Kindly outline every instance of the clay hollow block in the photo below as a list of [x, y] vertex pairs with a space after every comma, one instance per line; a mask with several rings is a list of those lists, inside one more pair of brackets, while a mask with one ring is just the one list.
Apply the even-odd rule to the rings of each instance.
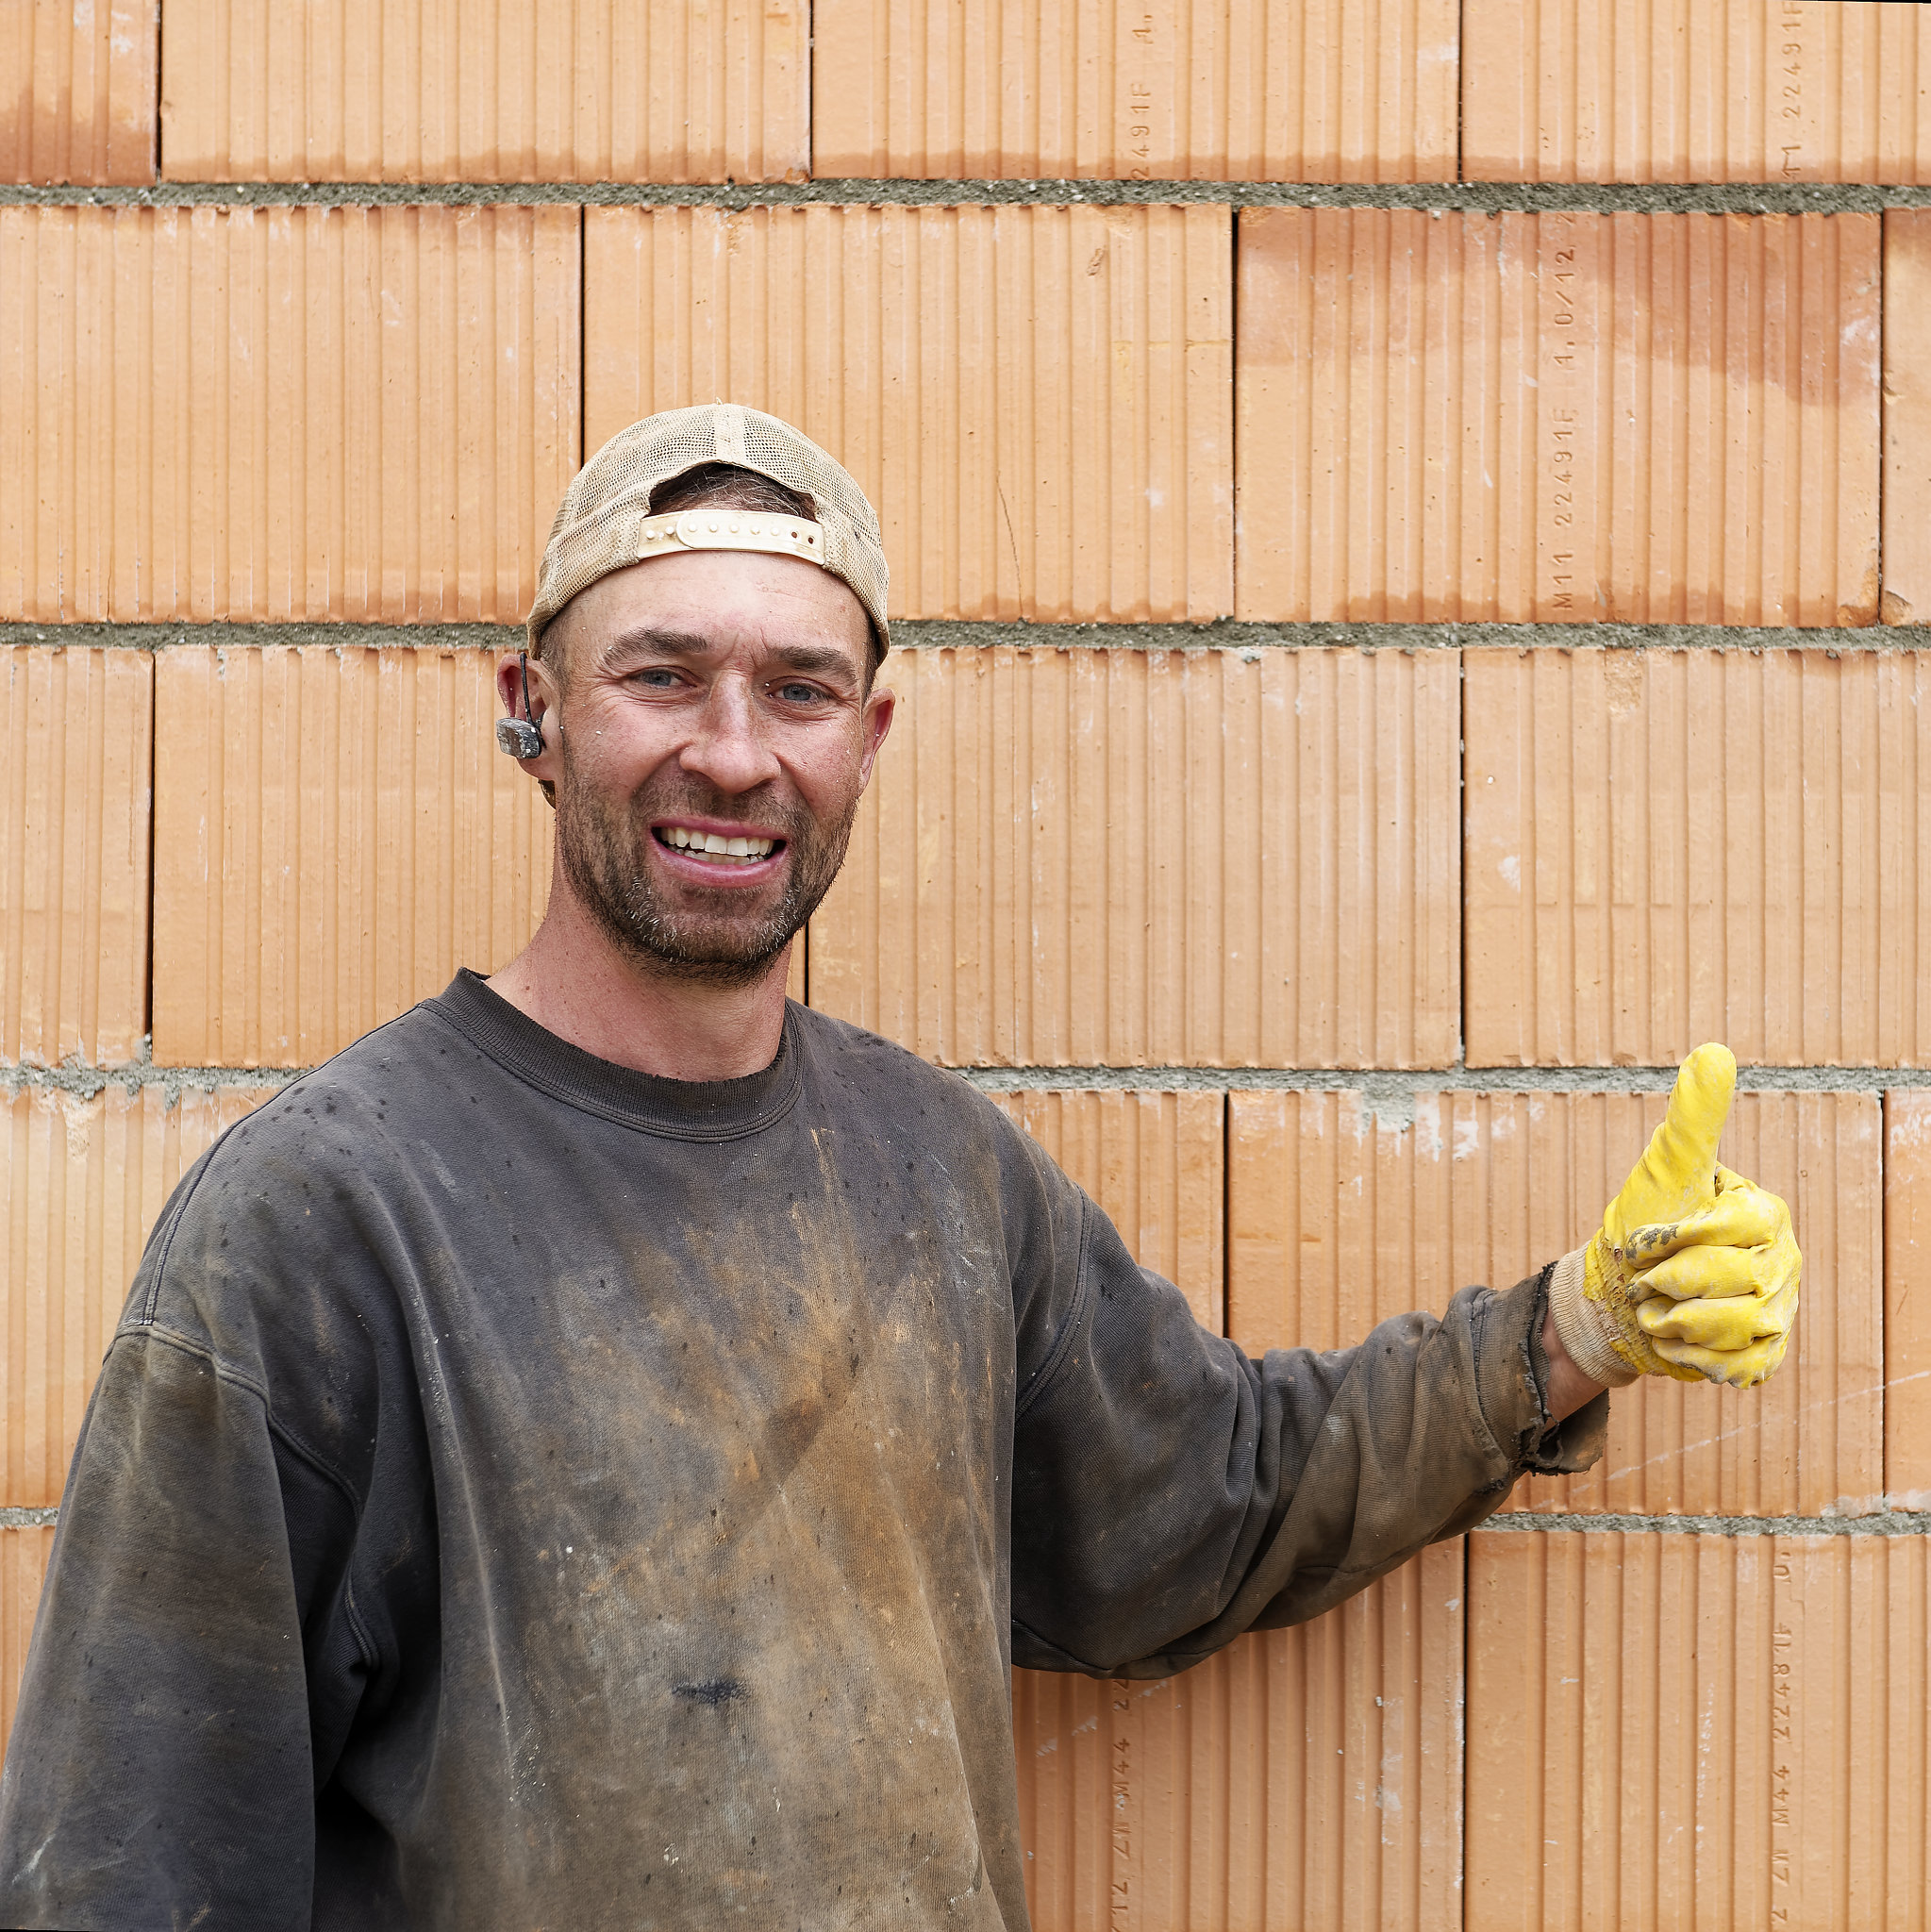
[[49, 1067], [72, 1059], [99, 1068], [136, 1058], [147, 1025], [153, 666], [142, 651], [30, 645], [0, 651], [6, 714], [13, 723], [13, 753], [0, 768], [0, 1058]]
[[1916, 1926], [1926, 1919], [1927, 1679], [1926, 1572], [1931, 1540], [1921, 1538], [1478, 1533], [1470, 1539], [1466, 1913], [1470, 1932], [1538, 1932], [1548, 1925], [1662, 1926]]
[[1180, 622], [1224, 616], [1232, 601], [1231, 216], [1216, 208], [807, 208], [723, 213], [706, 209], [591, 209], [586, 216], [586, 448], [653, 411], [726, 397], [797, 424], [850, 469], [879, 510], [891, 571], [891, 615], [981, 620]]
[[1454, 179], [1456, 168], [1457, 12], [1449, 0], [1268, 0], [1260, 4], [1123, 6], [1043, 0], [1014, 8], [979, 0], [947, 8], [924, 0], [823, 0], [813, 10], [813, 170], [819, 176], [1392, 181]]
[[0, 1107], [0, 1507], [42, 1507], [58, 1505], [92, 1384], [118, 1321], [149, 1232], [176, 1182], [218, 1134], [265, 1098], [270, 1089], [231, 1085], [190, 1090], [170, 1103], [162, 1086], [109, 1087], [91, 1097], [47, 1089], [24, 1089]]
[[1894, 1508], [1931, 1509], [1931, 1091], [1903, 1088], [1887, 1094], [1884, 1185], [1885, 1374], [1884, 1415], [1887, 1491]]
[[0, 1755], [4, 1753], [12, 1720], [42, 1581], [49, 1559], [55, 1532], [52, 1525], [0, 1526]]
[[1460, 214], [1360, 209], [1249, 209], [1240, 214], [1239, 246], [1237, 614], [1257, 620], [1623, 622], [1806, 625], [1872, 624], [1878, 605], [1879, 225], [1876, 215]]
[[809, 8], [782, 0], [707, 7], [682, 0], [194, 0], [163, 8], [162, 156], [170, 180], [714, 182], [802, 179], [808, 165]]
[[521, 622], [534, 594], [536, 568], [558, 500], [580, 458], [579, 214], [574, 208], [0, 208], [0, 620]]
[[1197, 1319], [1216, 1334], [1224, 1333], [1224, 1096], [1207, 1091], [1019, 1091], [991, 1096], [1109, 1216], [1136, 1261], [1182, 1288]]
[[0, 11], [0, 180], [35, 183], [143, 184], [155, 179], [158, 8], [140, 0], [102, 0], [79, 7], [58, 0], [16, 0]]
[[1473, 650], [1466, 657], [1467, 1054], [1470, 1064], [1670, 1065], [1702, 1040], [1724, 1040], [1745, 1064], [1919, 1064], [1931, 1049], [1931, 908], [1919, 885], [1931, 845], [1931, 756], [1927, 756], [1926, 660], [1917, 652]]
[[508, 962], [533, 931], [548, 896], [553, 819], [536, 786], [493, 742], [495, 653], [477, 650], [280, 647], [220, 650], [186, 645], [160, 654], [157, 668], [154, 1058], [163, 1066], [310, 1066], [448, 983], [458, 965], [487, 974]]
[[[1473, 1282], [1506, 1289], [1586, 1241], [1664, 1112], [1665, 1094], [1447, 1093], [1416, 1097], [1411, 1117], [1376, 1118], [1357, 1093], [1246, 1092], [1230, 1094], [1228, 1330], [1251, 1354], [1272, 1346], [1340, 1347], [1362, 1340], [1375, 1323], [1415, 1307], [1440, 1311], [1457, 1288]], [[1523, 1480], [1508, 1507], [1548, 1512], [1777, 1514], [1855, 1513], [1875, 1507], [1885, 1488], [1883, 1210], [1879, 1108], [1869, 1094], [1745, 1094], [1739, 1096], [1721, 1151], [1725, 1164], [1788, 1199], [1805, 1256], [1804, 1310], [1787, 1360], [1771, 1383], [1748, 1392], [1647, 1378], [1612, 1397], [1606, 1456], [1585, 1474]]]
[[[887, 665], [901, 706], [859, 815], [848, 865], [810, 928], [812, 1003], [933, 1058], [961, 1064], [1443, 1065], [1455, 1056], [1458, 1001], [1455, 659], [1452, 653], [1268, 652], [1015, 651], [1003, 647], [908, 652]], [[1081, 828], [1106, 828], [1090, 853]]]
[[1031, 1913], [1040, 1927], [1111, 1925], [1154, 1932], [1179, 1925], [1274, 1927], [1311, 1932], [1370, 1927], [1425, 1932], [1458, 1922], [1461, 1852], [1464, 1550], [1458, 1542], [1435, 1547], [1333, 1611], [1295, 1629], [1244, 1637], [1203, 1665], [1169, 1681], [1144, 1682], [1015, 1672], [1014, 1712], [1022, 1826]]
[[1920, 82], [1924, 8], [1869, 0], [1677, 0], [1640, 8], [1623, 0], [1487, 0], [1462, 15], [1461, 174], [1466, 180], [1618, 182], [1919, 182], [1931, 165], [1931, 105]]

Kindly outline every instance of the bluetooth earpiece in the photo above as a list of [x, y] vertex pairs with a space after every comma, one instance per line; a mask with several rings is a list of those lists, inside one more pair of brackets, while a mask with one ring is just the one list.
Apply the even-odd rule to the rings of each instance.
[[527, 672], [527, 651], [519, 653], [524, 710], [524, 718], [507, 717], [496, 720], [495, 730], [499, 750], [521, 761], [536, 758], [545, 750], [542, 735], [531, 713]]

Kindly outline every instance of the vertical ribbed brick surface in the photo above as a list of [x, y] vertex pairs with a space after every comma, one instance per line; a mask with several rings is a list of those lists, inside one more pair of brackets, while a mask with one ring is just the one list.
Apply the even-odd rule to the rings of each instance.
[[1452, 0], [1163, 0], [1151, 8], [1107, 0], [973, 0], [961, 7], [923, 0], [824, 0], [813, 9], [813, 170], [822, 176], [1271, 179], [1389, 181], [1453, 179], [1456, 155], [1457, 18]]
[[17, 1693], [34, 1623], [42, 1583], [51, 1553], [55, 1531], [51, 1525], [0, 1527], [0, 1753], [4, 1753], [14, 1712]]
[[172, 0], [163, 8], [162, 158], [171, 180], [540, 181], [707, 181], [801, 178], [807, 166], [808, 10], [792, 0], [728, 0], [715, 7], [678, 0]]
[[1925, 1776], [1931, 1728], [1931, 1628], [1926, 1616], [1931, 1539], [1778, 1538], [1773, 1572], [1772, 1923], [1804, 1926], [1920, 1926], [1931, 1922], [1926, 1856], [1931, 1838], [1931, 1787]]
[[1706, 1038], [1725, 1040], [1742, 1062], [1916, 1064], [1931, 1055], [1931, 901], [1920, 884], [1931, 853], [1931, 667], [1919, 653], [1579, 651], [1469, 651], [1465, 672], [1468, 1058], [1471, 1065], [1669, 1063]]
[[[1229, 1094], [1228, 1332], [1253, 1356], [1281, 1345], [1328, 1350], [1358, 1343], [1380, 1320], [1419, 1307], [1440, 1312], [1456, 1289], [1456, 1213], [1466, 1202], [1456, 1168], [1477, 1154], [1489, 1105], [1478, 1095], [1423, 1095], [1408, 1117], [1377, 1118], [1359, 1092], [1260, 1091]], [[1558, 1244], [1544, 1260], [1576, 1243], [1563, 1233], [1544, 1234]], [[1528, 1264], [1495, 1287], [1511, 1287]]]
[[1239, 250], [1237, 609], [1244, 617], [1279, 620], [1668, 622], [1810, 625], [1873, 622], [1878, 599], [1879, 225], [1876, 216], [1539, 215], [1322, 209], [1243, 211]]
[[1902, 1089], [1887, 1095], [1885, 1191], [1885, 1402], [1886, 1487], [1894, 1507], [1931, 1510], [1931, 1092]]
[[1184, 1676], [1155, 1683], [1015, 1673], [1013, 1712], [1028, 1888], [1035, 1925], [1160, 1932], [1178, 1926], [1244, 1926], [1280, 1932], [1431, 1932], [1459, 1923], [1462, 1771], [1463, 1548], [1459, 1542], [1436, 1547], [1334, 1611], [1300, 1628], [1248, 1637]]
[[578, 212], [573, 208], [0, 208], [0, 619], [522, 621], [533, 594], [537, 563], [558, 497], [579, 459]]
[[1858, 0], [1674, 0], [1641, 8], [1622, 0], [1487, 0], [1463, 9], [1461, 177], [1468, 180], [1632, 182], [1919, 182], [1931, 177], [1931, 107], [1920, 74], [1930, 53], [1922, 7]]
[[42, 183], [139, 184], [155, 178], [157, 9], [150, 0], [10, 0], [0, 11], [0, 180]]
[[1053, 1091], [1013, 1092], [993, 1097], [1107, 1212], [1139, 1263], [1173, 1281], [1184, 1291], [1197, 1319], [1217, 1334], [1224, 1332], [1224, 1098], [1216, 1092]]
[[157, 829], [154, 1055], [162, 1065], [312, 1065], [446, 984], [459, 965], [488, 974], [509, 959], [533, 931], [548, 894], [552, 819], [536, 787], [494, 747], [493, 654], [478, 651], [277, 648], [221, 651], [189, 646], [161, 654], [157, 672]]
[[891, 573], [892, 615], [989, 619], [1168, 621], [1214, 618], [1232, 608], [1231, 217], [1220, 208], [814, 208], [746, 211], [592, 209], [586, 214], [586, 449], [652, 411], [721, 398], [767, 409], [799, 425], [851, 469], [881, 513]]
[[909, 652], [887, 664], [901, 708], [859, 816], [848, 867], [811, 925], [812, 1003], [937, 1059], [966, 1064], [1445, 1065], [1454, 1058], [1458, 1003], [1457, 862], [1455, 835], [1456, 659], [1450, 653], [1270, 652], [1266, 654], [1010, 650]]
[[1931, 498], [1931, 338], [1924, 322], [1931, 309], [1931, 210], [1889, 210], [1884, 217], [1883, 484], [1883, 620], [1891, 625], [1931, 624], [1931, 521], [1923, 512]]
[[47, 1090], [19, 1091], [0, 1108], [0, 1506], [44, 1507], [58, 1503], [89, 1395], [154, 1221], [178, 1178], [220, 1131], [266, 1097], [266, 1090], [232, 1088], [185, 1093], [171, 1107], [161, 1087], [110, 1088], [90, 1099]]
[[1467, 1915], [1469, 1932], [1539, 1932], [1547, 1925], [1716, 1926], [1728, 1931], [1772, 1924], [1773, 1540], [1644, 1535], [1561, 1536], [1478, 1533], [1470, 1539]]
[[[1416, 1307], [1440, 1310], [1457, 1287], [1474, 1281], [1504, 1289], [1587, 1241], [1664, 1112], [1665, 1095], [1452, 1094], [1419, 1096], [1411, 1122], [1377, 1122], [1356, 1095], [1252, 1091], [1229, 1095], [1228, 1330], [1251, 1353], [1284, 1344], [1331, 1348], [1358, 1341], [1374, 1323]], [[1638, 1513], [1815, 1513], [1869, 1507], [1883, 1490], [1883, 1212], [1879, 1108], [1873, 1095], [1748, 1094], [1739, 1097], [1723, 1147], [1725, 1162], [1789, 1200], [1805, 1254], [1804, 1313], [1780, 1374], [1756, 1392], [1647, 1379], [1613, 1396], [1606, 1457], [1584, 1475], [1531, 1479], [1513, 1493], [1517, 1507]]]
[[1470, 1539], [1467, 1918], [1468, 1932], [1534, 1932], [1550, 1925], [1786, 1927], [1791, 1932], [1925, 1924], [1927, 1637], [1927, 1539], [1490, 1534]]
[[0, 652], [10, 751], [0, 762], [0, 1058], [47, 1065], [74, 1058], [95, 1066], [132, 1059], [147, 1025], [152, 659], [132, 650], [56, 649], [32, 646]]

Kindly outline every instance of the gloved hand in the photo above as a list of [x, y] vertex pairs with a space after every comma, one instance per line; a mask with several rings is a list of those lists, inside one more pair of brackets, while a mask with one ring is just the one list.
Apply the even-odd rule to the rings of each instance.
[[1797, 1308], [1801, 1260], [1785, 1202], [1716, 1163], [1716, 1148], [1735, 1093], [1736, 1061], [1725, 1046], [1699, 1046], [1681, 1066], [1666, 1116], [1588, 1246], [1557, 1262], [1551, 1285], [1551, 1308], [1561, 1343], [1583, 1374], [1608, 1386], [1623, 1386], [1644, 1374], [1750, 1387], [1770, 1377], [1783, 1358]]

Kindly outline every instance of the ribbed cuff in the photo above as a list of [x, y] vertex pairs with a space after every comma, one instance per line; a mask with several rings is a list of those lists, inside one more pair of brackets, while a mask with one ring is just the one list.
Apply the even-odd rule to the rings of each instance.
[[1616, 1330], [1613, 1318], [1585, 1292], [1585, 1249], [1576, 1249], [1556, 1262], [1550, 1284], [1550, 1305], [1559, 1339], [1577, 1369], [1588, 1377], [1609, 1388], [1624, 1387], [1638, 1379], [1640, 1372], [1631, 1367], [1612, 1345]]

